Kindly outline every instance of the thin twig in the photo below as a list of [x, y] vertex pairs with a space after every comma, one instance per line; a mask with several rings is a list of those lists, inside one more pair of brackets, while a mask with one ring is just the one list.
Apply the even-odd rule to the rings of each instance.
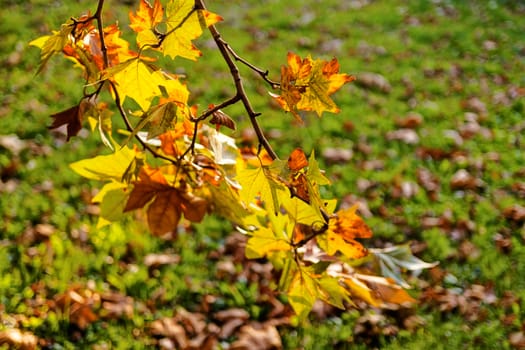
[[279, 83], [268, 78], [268, 74], [269, 74], [268, 70], [264, 70], [260, 68], [259, 68], [237, 54], [230, 45], [221, 38], [220, 40], [234, 58], [235, 60], [240, 62], [242, 63], [260, 75], [272, 88], [272, 89], [276, 89], [280, 87], [280, 83]]
[[[278, 157], [266, 138], [263, 131], [256, 118], [261, 114], [255, 112], [247, 95], [245, 92], [241, 76], [237, 66], [230, 55], [230, 52], [222, 39], [221, 35], [214, 25], [210, 25], [208, 28], [219, 50], [230, 70], [236, 88], [237, 94], [240, 98], [249, 117], [253, 128], [257, 136], [259, 142], [264, 148], [272, 159], [277, 159]], [[195, 5], [196, 9], [207, 10], [203, 0], [195, 0]]]

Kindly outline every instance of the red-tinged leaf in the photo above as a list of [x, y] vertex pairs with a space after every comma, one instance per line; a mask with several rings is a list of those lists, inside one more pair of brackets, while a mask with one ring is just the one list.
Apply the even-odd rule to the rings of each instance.
[[297, 110], [315, 111], [320, 118], [324, 111], [336, 113], [340, 110], [329, 96], [339, 89], [346, 83], [353, 81], [355, 77], [345, 74], [339, 74], [339, 63], [335, 58], [328, 62], [321, 60], [314, 60], [309, 56], [303, 59], [294, 53], [289, 53], [287, 58], [288, 66], [283, 66], [281, 70], [280, 95], [271, 94], [285, 111], [290, 111], [295, 116], [297, 120], [302, 121]]
[[293, 150], [288, 159], [288, 166], [292, 171], [296, 172], [304, 168], [304, 167], [308, 166], [308, 161], [305, 154], [303, 150], [299, 148], [297, 148]]
[[338, 211], [335, 220], [330, 220], [330, 230], [342, 236], [345, 240], [350, 241], [354, 240], [356, 238], [368, 238], [372, 237], [372, 232], [360, 216], [356, 213], [358, 206], [357, 204], [350, 208], [343, 210]]
[[49, 127], [49, 129], [55, 129], [65, 125], [67, 126], [67, 141], [69, 141], [71, 137], [76, 136], [82, 127], [82, 115], [80, 111], [80, 105], [76, 105], [64, 111], [51, 115], [53, 119], [53, 123]]
[[135, 15], [131, 10], [129, 13], [130, 23], [130, 27], [137, 33], [142, 31], [147, 30], [154, 28], [158, 24], [162, 22], [164, 12], [161, 4], [159, 0], [155, 0], [152, 6], [148, 1], [144, 0], [140, 0], [139, 8]]

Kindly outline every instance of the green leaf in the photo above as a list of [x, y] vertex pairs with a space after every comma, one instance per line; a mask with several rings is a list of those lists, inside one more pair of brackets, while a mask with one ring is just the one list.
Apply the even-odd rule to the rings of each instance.
[[124, 147], [109, 155], [103, 155], [88, 159], [86, 159], [70, 164], [71, 169], [80, 175], [89, 179], [98, 180], [112, 180], [120, 182], [131, 162], [133, 162], [138, 153], [136, 150]]

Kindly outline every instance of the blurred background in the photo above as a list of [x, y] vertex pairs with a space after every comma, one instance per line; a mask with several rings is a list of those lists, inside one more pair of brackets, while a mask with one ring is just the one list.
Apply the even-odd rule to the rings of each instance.
[[[244, 58], [269, 72], [277, 80], [288, 51], [325, 59], [338, 58], [342, 71], [357, 76], [357, 81], [347, 85], [333, 97], [341, 109], [340, 114], [304, 115], [304, 125], [295, 124], [291, 115], [282, 113], [267, 95], [268, 86], [249, 70], [241, 67], [248, 92], [277, 153], [285, 158], [298, 145], [308, 154], [314, 149], [333, 184], [326, 194], [340, 199], [340, 207], [360, 203], [360, 212], [375, 234], [366, 245], [380, 247], [408, 242], [417, 256], [427, 261], [439, 261], [441, 265], [409, 280], [415, 287], [411, 293], [419, 302], [417, 306], [380, 309], [369, 308], [359, 301], [346, 312], [319, 305], [306, 324], [295, 328], [284, 299], [271, 297], [274, 277], [264, 261], [244, 261], [242, 246], [245, 238], [233, 232], [231, 225], [214, 216], [180, 234], [176, 241], [166, 241], [149, 235], [145, 225], [130, 219], [103, 229], [96, 229], [98, 207], [90, 203], [100, 185], [81, 178], [67, 167], [71, 162], [109, 152], [87, 126], [68, 143], [64, 132], [48, 130], [51, 115], [77, 104], [82, 96], [83, 79], [69, 61], [56, 56], [38, 76], [39, 50], [28, 46], [29, 41], [58, 29], [67, 19], [96, 9], [96, 1], [0, 1], [0, 231], [0, 344], [51, 349], [87, 348], [102, 349], [158, 348], [205, 349], [414, 349], [437, 348], [470, 349], [525, 349], [525, 177], [524, 134], [525, 60], [525, 4], [520, 1], [369, 1], [365, 0], [209, 1], [208, 8], [225, 19], [217, 26], [226, 41]], [[208, 33], [195, 42], [204, 54], [197, 64], [180, 60], [162, 62], [170, 71], [186, 76], [192, 103], [203, 107], [231, 96], [230, 76]], [[105, 25], [118, 21], [124, 37], [133, 42], [128, 29], [128, 12], [138, 6], [138, 1], [106, 0]], [[239, 122], [232, 136], [248, 142], [255, 140], [241, 108], [234, 106], [225, 111]]]

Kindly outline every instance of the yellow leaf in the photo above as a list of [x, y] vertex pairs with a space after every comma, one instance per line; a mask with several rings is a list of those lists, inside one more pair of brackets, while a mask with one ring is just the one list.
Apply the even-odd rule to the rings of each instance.
[[112, 154], [108, 155], [102, 155], [72, 163], [70, 166], [75, 172], [84, 177], [96, 180], [113, 180], [119, 182], [122, 178], [130, 164], [135, 158], [139, 152], [137, 150], [126, 147], [122, 147]]
[[115, 83], [117, 91], [123, 101], [128, 97], [134, 100], [143, 111], [147, 111], [151, 104], [152, 98], [163, 95], [160, 87], [167, 83], [161, 72], [156, 71], [150, 64], [138, 58], [134, 58], [106, 70], [103, 77], [105, 79], [110, 79]]
[[285, 192], [285, 186], [276, 179], [273, 175], [269, 167], [264, 166], [253, 169], [243, 169], [238, 173], [237, 180], [242, 187], [240, 194], [241, 198], [246, 204], [255, 203], [258, 196], [260, 196], [260, 200], [264, 203], [268, 212], [276, 214], [280, 207], [279, 200], [280, 196], [287, 195]]
[[300, 320], [304, 320], [311, 310], [318, 296], [318, 289], [313, 276], [308, 273], [306, 268], [302, 268], [297, 270], [292, 279], [287, 294], [289, 302], [295, 312]]
[[129, 194], [127, 190], [127, 185], [122, 183], [113, 181], [104, 185], [93, 199], [93, 203], [100, 203], [100, 213], [99, 220], [97, 224], [97, 229], [113, 222], [120, 220], [124, 214], [124, 210]]
[[286, 240], [276, 237], [275, 233], [271, 230], [264, 227], [262, 227], [252, 233], [247, 243], [245, 253], [247, 258], [252, 259], [261, 258], [267, 256], [269, 253], [277, 251], [288, 251], [292, 249], [290, 245]]
[[324, 233], [317, 236], [317, 241], [320, 248], [330, 255], [334, 255], [339, 251], [349, 259], [358, 259], [367, 255], [367, 250], [354, 238], [368, 238], [372, 236], [371, 231], [361, 218], [356, 214], [357, 206], [337, 212], [337, 216], [331, 218], [329, 224], [328, 230]]
[[53, 55], [57, 53], [61, 53], [63, 49], [70, 41], [70, 36], [74, 28], [75, 28], [73, 20], [68, 20], [66, 23], [62, 24], [60, 31], [55, 31], [53, 35], [41, 37], [34, 40], [29, 43], [30, 45], [38, 47], [41, 49], [41, 61], [37, 73], [41, 71], [47, 62]]
[[165, 56], [169, 56], [173, 58], [180, 56], [191, 60], [195, 60], [201, 56], [201, 52], [193, 45], [192, 41], [202, 35], [203, 29], [223, 19], [221, 17], [207, 11], [194, 9], [194, 0], [171, 0], [167, 5], [166, 9], [167, 19], [166, 23], [167, 27], [166, 36], [162, 44], [162, 50]]
[[374, 296], [373, 292], [367, 285], [356, 278], [351, 276], [347, 276], [343, 280], [345, 284], [350, 290], [351, 294], [356, 297], [361, 299], [370, 305], [378, 308], [381, 304]]

